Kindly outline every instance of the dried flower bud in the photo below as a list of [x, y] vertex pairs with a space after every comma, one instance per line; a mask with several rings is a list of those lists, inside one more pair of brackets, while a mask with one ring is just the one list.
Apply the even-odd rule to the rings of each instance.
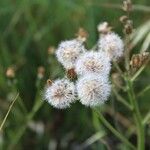
[[131, 34], [133, 30], [133, 24], [132, 20], [127, 20], [127, 21], [124, 27], [124, 33], [129, 34]]
[[109, 22], [102, 22], [104, 23], [100, 23], [97, 28], [99, 33], [105, 34], [109, 33], [112, 29], [111, 25], [110, 27], [108, 23]]
[[138, 54], [134, 54], [131, 59], [130, 63], [131, 67], [137, 69], [141, 67], [143, 65], [148, 61], [150, 57], [150, 53], [148, 52], [143, 52], [145, 53]]
[[13, 67], [9, 67], [8, 69], [7, 67], [6, 76], [9, 78], [14, 78], [15, 76], [15, 71]]
[[74, 79], [78, 76], [77, 75], [74, 68], [67, 70], [67, 77], [70, 79]]
[[55, 47], [54, 46], [50, 46], [48, 49], [48, 54], [50, 55], [54, 54], [55, 50]]
[[39, 79], [42, 79], [44, 76], [45, 72], [45, 68], [43, 66], [39, 66], [41, 67], [38, 67], [37, 75]]
[[51, 81], [53, 80], [48, 79], [47, 82], [47, 86], [51, 86], [53, 82]]
[[121, 16], [119, 20], [120, 20], [121, 23], [125, 24], [127, 22], [128, 18], [128, 17], [124, 15], [125, 16]]
[[131, 11], [132, 9], [132, 4], [131, 0], [124, 0], [123, 3], [123, 10], [127, 12]]
[[88, 37], [89, 36], [87, 31], [83, 28], [79, 28], [78, 33], [76, 35], [78, 40], [84, 42], [85, 42]]
[[131, 60], [130, 65], [134, 68], [139, 68], [142, 64], [141, 60], [139, 55], [133, 55]]

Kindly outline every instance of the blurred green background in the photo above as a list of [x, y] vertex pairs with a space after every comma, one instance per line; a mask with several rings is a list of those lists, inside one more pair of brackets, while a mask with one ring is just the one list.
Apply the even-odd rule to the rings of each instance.
[[[53, 79], [63, 76], [65, 72], [62, 67], [57, 61], [54, 54], [48, 54], [48, 50], [50, 46], [56, 47], [61, 41], [74, 38], [75, 34], [78, 30], [81, 27], [85, 28], [90, 35], [86, 44], [87, 48], [91, 48], [96, 42], [98, 38], [97, 27], [98, 23], [104, 21], [108, 21], [121, 36], [123, 35], [122, 30], [122, 26], [119, 21], [119, 17], [125, 14], [121, 8], [122, 0], [0, 0], [0, 123], [3, 119], [13, 98], [18, 91], [21, 95], [14, 105], [1, 133], [0, 134], [0, 149], [16, 149], [14, 150], [29, 149], [43, 150], [50, 149], [79, 149], [80, 146], [90, 142], [86, 140], [93, 135], [96, 135], [91, 139], [98, 137], [105, 136], [106, 141], [101, 139], [84, 149], [108, 149], [108, 145], [117, 143], [117, 140], [108, 131], [103, 128], [90, 109], [85, 107], [78, 103], [72, 105], [71, 109], [63, 110], [57, 110], [53, 108], [46, 102], [40, 105], [37, 112], [34, 112], [33, 108], [37, 99], [42, 101], [44, 86], [48, 78]], [[150, 24], [148, 24], [150, 19], [150, 0], [132, 0], [135, 5], [134, 9], [131, 15], [134, 23], [134, 27], [137, 28], [143, 24], [147, 24], [141, 29], [146, 30], [145, 34], [135, 41], [134, 53], [138, 52], [146, 39], [149, 46], [150, 40], [146, 38], [148, 33], [150, 34]], [[138, 92], [146, 85], [150, 84], [150, 67], [147, 67], [142, 76], [139, 80], [136, 89]], [[141, 105], [141, 109], [145, 114], [150, 107], [149, 99], [150, 95], [148, 91], [140, 101]], [[6, 72], [9, 66], [15, 68], [15, 79], [8, 79], [6, 76]], [[45, 69], [45, 74], [43, 79], [38, 79], [37, 72], [39, 66], [43, 66]], [[125, 113], [117, 102], [111, 101], [107, 103], [114, 108]], [[28, 122], [25, 120], [29, 114], [33, 114]], [[114, 120], [108, 114], [108, 118], [115, 124]], [[147, 133], [147, 142], [150, 141], [149, 137], [150, 133]], [[130, 137], [133, 142], [135, 137]], [[110, 148], [116, 149], [115, 145]], [[117, 148], [123, 150], [123, 148]]]

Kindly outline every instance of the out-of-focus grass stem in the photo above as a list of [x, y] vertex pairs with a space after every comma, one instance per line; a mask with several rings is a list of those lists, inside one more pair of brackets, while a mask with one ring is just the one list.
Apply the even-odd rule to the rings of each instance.
[[12, 141], [11, 140], [10, 147], [9, 146], [10, 150], [12, 147], [16, 145], [23, 135], [27, 127], [29, 122], [32, 120], [36, 113], [41, 107], [43, 105], [43, 101], [38, 97], [41, 97], [37, 94], [35, 103], [30, 113], [28, 113], [28, 115], [26, 117], [25, 122], [21, 128], [20, 128], [16, 134], [16, 135]]
[[0, 126], [0, 133], [4, 125], [9, 114], [13, 106], [19, 95], [19, 93], [18, 93], [12, 102], [3, 120]]
[[114, 135], [129, 147], [132, 149], [136, 150], [135, 146], [130, 143], [124, 136], [125, 135], [123, 135], [114, 128], [105, 118], [100, 111], [95, 110], [95, 111], [97, 114], [102, 123], [111, 131]]
[[112, 90], [116, 97], [118, 101], [122, 103], [124, 105], [130, 110], [134, 109], [133, 108], [124, 98], [120, 95], [119, 94], [114, 87]]

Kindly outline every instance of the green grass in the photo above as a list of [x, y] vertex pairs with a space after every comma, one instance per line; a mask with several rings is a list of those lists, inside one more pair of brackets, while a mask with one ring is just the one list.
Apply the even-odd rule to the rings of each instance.
[[[98, 22], [107, 21], [113, 26], [115, 31], [122, 35], [122, 26], [118, 18], [125, 13], [119, 8], [101, 6], [101, 4], [121, 4], [122, 1], [116, 0], [89, 0], [90, 1], [82, 0], [1, 0], [0, 3], [0, 123], [2, 122], [5, 115], [9, 108], [10, 103], [15, 94], [19, 92], [19, 97], [14, 106], [13, 106], [0, 134], [0, 139], [2, 136], [2, 143], [0, 140], [0, 149], [30, 149], [43, 150], [48, 148], [48, 144], [51, 146], [56, 143], [61, 141], [68, 143], [67, 148], [61, 145], [61, 149], [71, 149], [70, 145], [76, 146], [84, 141], [97, 132], [97, 127], [94, 126], [100, 126], [100, 129], [104, 130], [99, 121], [92, 117], [92, 111], [78, 103], [74, 104], [71, 108], [63, 111], [54, 109], [46, 102], [41, 105], [35, 113], [34, 111], [34, 104], [38, 101], [42, 101], [44, 87], [47, 79], [49, 78], [53, 80], [59, 77], [63, 77], [65, 72], [60, 64], [56, 60], [54, 55], [48, 56], [47, 53], [49, 46], [57, 46], [61, 41], [73, 38], [79, 27], [83, 27], [88, 31], [89, 35], [87, 43], [87, 48], [91, 48], [95, 43], [98, 37], [97, 28]], [[135, 28], [149, 20], [149, 12], [136, 9], [132, 12], [131, 17], [133, 19]], [[138, 78], [135, 89], [138, 94], [145, 86], [150, 84], [150, 68], [148, 65], [140, 78]], [[149, 109], [150, 105], [149, 101], [150, 95], [148, 90], [138, 99], [142, 113], [145, 114]], [[30, 120], [43, 123], [45, 129], [43, 134], [39, 135], [26, 125]], [[10, 80], [6, 77], [5, 73], [8, 67], [14, 66], [16, 70], [16, 76], [14, 80]], [[41, 80], [37, 79], [37, 68], [40, 66], [44, 66], [46, 71], [44, 78]], [[90, 149], [106, 149], [104, 142], [100, 140], [91, 146]], [[134, 0], [133, 3], [141, 5], [149, 6], [150, 4], [149, 0]], [[122, 110], [120, 103], [115, 102], [115, 106], [122, 114], [131, 116], [129, 115], [127, 110]], [[111, 142], [116, 142], [117, 140], [106, 129], [106, 140], [110, 135]], [[147, 140], [147, 147], [150, 148], [150, 144], [148, 143], [150, 140], [150, 130], [146, 134]], [[17, 138], [19, 131], [26, 126], [20, 138]], [[138, 44], [134, 49], [135, 54], [141, 48]], [[115, 122], [115, 118], [111, 117], [110, 121]], [[114, 105], [110, 102], [106, 103], [111, 106]], [[130, 137], [132, 141], [135, 137]], [[103, 108], [105, 112], [105, 107]]]

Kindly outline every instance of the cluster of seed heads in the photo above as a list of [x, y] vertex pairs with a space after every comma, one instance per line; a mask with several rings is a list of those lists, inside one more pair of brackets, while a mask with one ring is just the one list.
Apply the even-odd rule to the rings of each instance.
[[111, 85], [109, 81], [109, 76], [111, 68], [111, 64], [112, 60], [116, 60], [123, 55], [124, 47], [123, 41], [121, 39], [117, 34], [111, 31], [112, 29], [107, 22], [102, 22], [98, 27], [98, 31], [100, 35], [97, 43], [96, 49], [88, 50], [85, 48], [84, 44], [86, 37], [82, 36], [88, 34], [78, 34], [78, 37], [74, 39], [61, 42], [58, 47], [56, 51], [56, 56], [58, 60], [63, 66], [66, 70], [76, 74], [77, 76], [77, 80], [73, 81], [66, 77], [66, 76], [62, 79], [58, 79], [50, 84], [46, 89], [45, 94], [45, 98], [52, 106], [56, 108], [63, 109], [69, 107], [71, 103], [76, 102], [74, 101], [79, 100], [82, 104], [86, 106], [93, 107], [100, 105], [107, 101], [111, 91]]

